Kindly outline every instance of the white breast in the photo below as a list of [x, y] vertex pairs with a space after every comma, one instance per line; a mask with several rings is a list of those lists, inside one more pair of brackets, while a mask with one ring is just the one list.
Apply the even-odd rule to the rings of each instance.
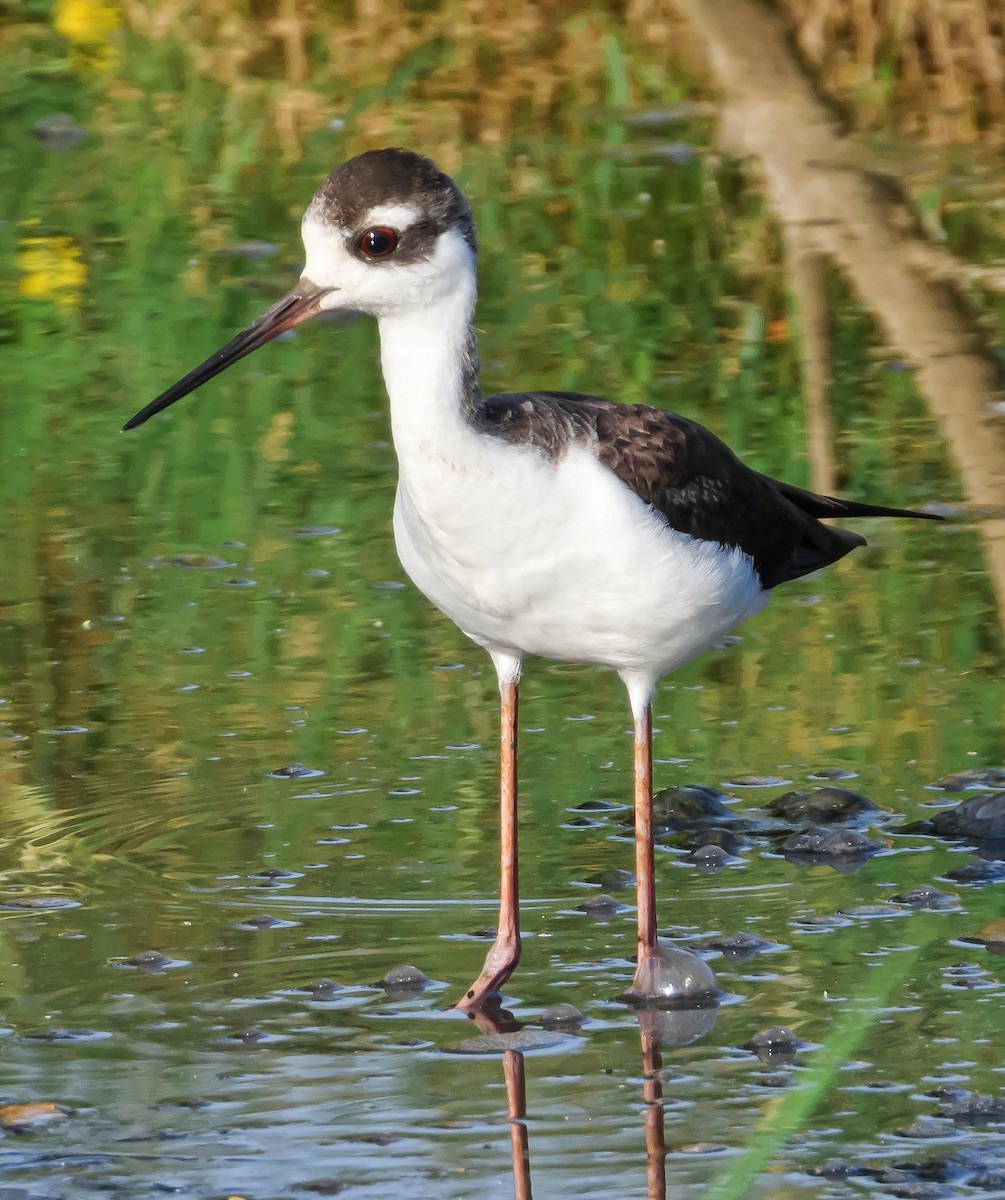
[[660, 676], [696, 656], [767, 603], [748, 555], [674, 531], [585, 448], [572, 448], [556, 463], [530, 447], [513, 447], [497, 439], [472, 433], [463, 461], [447, 461], [430, 445], [403, 464], [394, 514], [395, 539], [402, 564], [417, 586], [473, 640], [493, 651], [609, 665], [620, 671]]

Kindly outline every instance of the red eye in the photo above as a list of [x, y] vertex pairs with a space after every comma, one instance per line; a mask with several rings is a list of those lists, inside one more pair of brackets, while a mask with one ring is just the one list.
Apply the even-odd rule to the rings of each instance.
[[377, 226], [366, 230], [361, 236], [358, 243], [360, 251], [369, 258], [382, 258], [387, 256], [395, 250], [398, 244], [398, 233], [390, 227]]

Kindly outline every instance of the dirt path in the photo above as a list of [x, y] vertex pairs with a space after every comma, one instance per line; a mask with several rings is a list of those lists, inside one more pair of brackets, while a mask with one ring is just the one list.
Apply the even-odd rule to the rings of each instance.
[[[975, 338], [944, 281], [960, 278], [961, 267], [948, 253], [900, 234], [889, 225], [867, 179], [848, 168], [849, 150], [787, 50], [783, 27], [769, 12], [748, 0], [672, 0], [672, 6], [684, 19], [711, 78], [723, 96], [718, 138], [724, 150], [760, 159], [768, 193], [789, 243], [800, 254], [825, 253], [836, 261], [878, 321], [893, 351], [914, 368], [919, 385], [959, 466], [969, 503], [979, 509], [1005, 510], [1005, 413], [994, 367], [977, 349]], [[993, 519], [980, 523], [1001, 613], [1005, 619], [1005, 519]]]

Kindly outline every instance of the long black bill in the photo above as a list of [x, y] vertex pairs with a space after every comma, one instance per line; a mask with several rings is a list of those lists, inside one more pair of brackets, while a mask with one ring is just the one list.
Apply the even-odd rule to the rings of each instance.
[[327, 291], [302, 281], [248, 327], [191, 372], [144, 407], [123, 426], [123, 431], [132, 430], [188, 394], [241, 359], [299, 323], [321, 312], [321, 302]]

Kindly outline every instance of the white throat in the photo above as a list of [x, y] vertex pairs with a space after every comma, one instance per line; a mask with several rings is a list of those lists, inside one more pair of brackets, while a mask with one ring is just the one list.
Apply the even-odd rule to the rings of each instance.
[[463, 260], [456, 260], [448, 280], [450, 286], [431, 290], [413, 305], [387, 308], [378, 314], [382, 370], [389, 397], [392, 434], [403, 468], [411, 451], [421, 445], [435, 445], [441, 453], [449, 454], [471, 435], [464, 411], [472, 381], [474, 343], [472, 321], [476, 298], [475, 260], [465, 244]]

